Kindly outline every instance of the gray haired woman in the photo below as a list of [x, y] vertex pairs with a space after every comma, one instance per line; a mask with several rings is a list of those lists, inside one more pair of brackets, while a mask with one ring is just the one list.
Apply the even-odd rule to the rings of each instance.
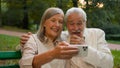
[[53, 8], [48, 8], [44, 13], [41, 20], [40, 25], [40, 27], [37, 33], [36, 34], [32, 34], [26, 44], [24, 45], [22, 57], [20, 61], [20, 67], [23, 68], [65, 68], [66, 64], [65, 60], [68, 59], [72, 58], [72, 57], [78, 53], [78, 49], [77, 47], [69, 46], [70, 44], [64, 41], [60, 42], [57, 43], [58, 44], [53, 44], [55, 43], [59, 40], [60, 40], [60, 35], [62, 30], [64, 15], [63, 11], [61, 9], [52, 7]]

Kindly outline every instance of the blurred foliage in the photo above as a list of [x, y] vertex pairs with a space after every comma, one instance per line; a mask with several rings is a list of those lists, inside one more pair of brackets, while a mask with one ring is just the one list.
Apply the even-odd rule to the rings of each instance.
[[[120, 0], [85, 0], [88, 1], [88, 4], [84, 6], [86, 6], [85, 11], [87, 12], [88, 20], [87, 26], [89, 27], [93, 27], [100, 28], [104, 30], [106, 34], [120, 34], [120, 17], [119, 19], [120, 13], [119, 14], [120, 8], [120, 3], [119, 5], [120, 1]], [[104, 7], [101, 7], [102, 6]]]
[[[37, 24], [37, 28], [38, 28], [41, 17], [43, 13], [47, 8], [52, 7], [59, 7], [64, 10], [64, 12], [69, 8], [70, 8], [72, 4], [71, 1], [72, 0], [34, 0], [36, 1], [32, 0], [1, 0], [1, 3], [2, 7], [1, 5], [2, 10], [1, 8], [2, 12], [2, 24], [0, 24], [0, 25], [5, 26], [3, 25], [15, 26], [21, 28], [23, 28], [24, 24], [25, 25], [29, 25], [25, 27], [28, 27], [30, 30], [31, 26], [32, 25]], [[28, 19], [28, 24], [26, 24], [27, 22], [24, 22], [23, 19], [26, 20], [27, 20], [28, 17]], [[24, 19], [25, 15], [27, 18]]]
[[[74, 1], [78, 1], [76, 0], [1, 0], [1, 7], [2, 19], [2, 23], [1, 21], [0, 26], [8, 25], [13, 26], [20, 27], [18, 28], [22, 28], [26, 29], [22, 26], [28, 27], [30, 29], [35, 30], [37, 28], [38, 30], [40, 20], [42, 15], [45, 10], [46, 9], [50, 7], [58, 7], [62, 9], [63, 9], [64, 12], [66, 12], [66, 10], [72, 7], [73, 7]], [[87, 24], [88, 27], [91, 27], [100, 28], [104, 30], [106, 34], [120, 34], [120, 17], [119, 19], [120, 13], [119, 14], [120, 8], [120, 0], [85, 0], [85, 4], [81, 4], [83, 3], [78, 2], [79, 7], [81, 7], [86, 11], [88, 19]], [[24, 20], [22, 19], [27, 20], [28, 17], [28, 22], [26, 21], [27, 22], [22, 21]], [[25, 26], [26, 25], [28, 26]]]
[[120, 40], [107, 40], [108, 43], [116, 44], [120, 45]]
[[119, 41], [120, 44], [120, 35], [114, 34], [115, 35], [112, 34], [110, 35], [106, 35], [106, 39], [109, 40], [114, 40]]

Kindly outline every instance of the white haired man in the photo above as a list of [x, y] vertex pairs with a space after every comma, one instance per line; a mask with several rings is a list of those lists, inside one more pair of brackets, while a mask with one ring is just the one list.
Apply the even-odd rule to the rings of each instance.
[[[87, 57], [74, 57], [70, 60], [68, 61], [72, 61], [69, 63], [73, 66], [70, 68], [113, 68], [113, 58], [111, 54], [111, 52], [107, 45], [107, 43], [105, 39], [105, 34], [103, 30], [95, 28], [86, 28], [86, 24], [87, 18], [86, 14], [83, 9], [79, 8], [72, 8], [68, 9], [65, 16], [65, 20], [67, 27], [68, 31], [61, 32], [63, 33], [61, 35], [63, 39], [68, 41], [73, 44], [79, 43], [78, 42], [78, 40], [80, 45], [80, 43], [82, 44], [86, 44], [88, 47], [88, 53]], [[84, 39], [85, 37], [85, 41]]]

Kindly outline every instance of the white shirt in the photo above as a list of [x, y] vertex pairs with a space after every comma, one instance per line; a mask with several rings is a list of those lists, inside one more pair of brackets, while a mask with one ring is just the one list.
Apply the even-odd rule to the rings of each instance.
[[[113, 68], [113, 58], [110, 50], [107, 45], [107, 43], [105, 39], [105, 35], [104, 31], [100, 30], [102, 29], [90, 28], [86, 28], [84, 32], [85, 39], [85, 43], [88, 47], [88, 53], [87, 57], [74, 57], [69, 61], [71, 61], [71, 65], [75, 66], [73, 67], [70, 68]], [[69, 36], [68, 31], [63, 31], [61, 36], [63, 40], [65, 40], [69, 41], [68, 37], [69, 39]]]

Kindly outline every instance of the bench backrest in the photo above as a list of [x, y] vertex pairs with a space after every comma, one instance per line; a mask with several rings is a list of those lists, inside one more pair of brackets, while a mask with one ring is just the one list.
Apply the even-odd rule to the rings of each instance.
[[[20, 59], [21, 57], [21, 51], [0, 51], [0, 60], [7, 60], [16, 59]], [[15, 65], [10, 65], [0, 66], [0, 68], [20, 68], [18, 64], [13, 64]]]

